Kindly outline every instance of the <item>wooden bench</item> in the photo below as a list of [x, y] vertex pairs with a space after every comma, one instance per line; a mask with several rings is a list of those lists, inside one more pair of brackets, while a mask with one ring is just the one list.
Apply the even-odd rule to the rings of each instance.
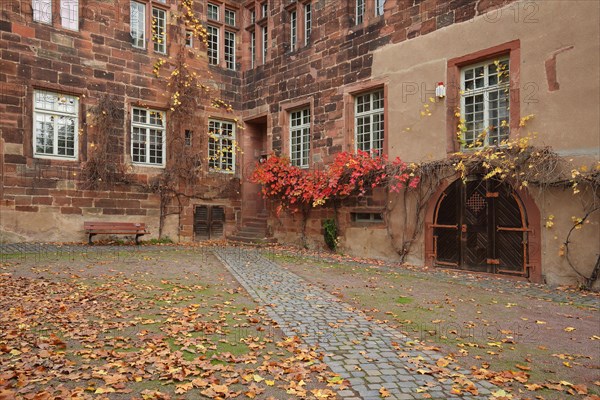
[[135, 241], [139, 246], [139, 237], [151, 233], [146, 230], [146, 223], [118, 222], [105, 222], [99, 221], [97, 222], [84, 222], [84, 229], [89, 236], [88, 244], [93, 244], [92, 237], [98, 234], [114, 234], [135, 235]]

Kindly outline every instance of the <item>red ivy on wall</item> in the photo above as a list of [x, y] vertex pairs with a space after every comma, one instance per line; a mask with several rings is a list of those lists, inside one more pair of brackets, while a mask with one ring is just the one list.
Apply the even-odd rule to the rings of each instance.
[[399, 192], [403, 187], [416, 188], [420, 179], [412, 173], [407, 165], [398, 158], [390, 162], [386, 156], [372, 155], [363, 151], [359, 151], [355, 154], [346, 152], [339, 153], [332, 164], [323, 169], [307, 170], [291, 165], [290, 160], [285, 157], [271, 156], [264, 162], [258, 165], [251, 178], [254, 183], [258, 183], [263, 186], [262, 190], [264, 197], [281, 202], [282, 206], [293, 209], [303, 206], [310, 206], [314, 207], [324, 205], [328, 200], [339, 199], [351, 196], [363, 196], [370, 188], [383, 187], [393, 192]]

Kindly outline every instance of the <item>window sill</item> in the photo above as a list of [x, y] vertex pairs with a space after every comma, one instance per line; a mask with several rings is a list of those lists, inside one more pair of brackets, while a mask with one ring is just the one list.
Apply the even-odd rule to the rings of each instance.
[[490, 148], [499, 149], [504, 149], [508, 148], [508, 144], [505, 144], [501, 145], [486, 145], [478, 147], [462, 147], [456, 152], [459, 153], [466, 153], [468, 154], [483, 150]]
[[228, 171], [212, 169], [209, 169], [209, 173], [211, 174], [228, 175], [234, 176], [235, 175], [235, 171]]
[[166, 168], [164, 164], [149, 164], [145, 163], [131, 162], [131, 165], [135, 168], [145, 168], [162, 169]]
[[33, 158], [40, 159], [53, 160], [58, 161], [77, 162], [79, 161], [78, 156], [72, 156], [74, 157], [67, 156], [51, 155], [39, 154], [35, 154], [34, 153]]

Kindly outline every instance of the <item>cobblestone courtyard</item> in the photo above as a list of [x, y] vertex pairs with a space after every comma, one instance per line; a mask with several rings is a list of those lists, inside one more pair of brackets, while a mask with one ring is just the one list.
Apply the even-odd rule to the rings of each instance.
[[[187, 274], [207, 261], [209, 257], [216, 256], [261, 308], [277, 323], [282, 335], [289, 337], [298, 336], [304, 344], [324, 353], [324, 362], [345, 384], [336, 392], [339, 398], [354, 400], [387, 398], [396, 399], [479, 399], [502, 398], [504, 386], [491, 383], [491, 379], [477, 376], [464, 359], [449, 357], [437, 347], [416, 339], [397, 327], [374, 318], [325, 288], [325, 284], [314, 284], [324, 275], [323, 262], [332, 262], [331, 255], [294, 254], [288, 250], [275, 250], [220, 246], [199, 247], [157, 246], [97, 246], [25, 244], [1, 245], [2, 261], [10, 260], [24, 263], [43, 264], [50, 260], [56, 265], [65, 264], [67, 273], [73, 273], [68, 264], [79, 257], [91, 262], [100, 261], [96, 268], [102, 269], [103, 260], [110, 258], [113, 265], [133, 265], [141, 260], [152, 260], [157, 251], [164, 260], [181, 252], [187, 256], [184, 263], [168, 273], [174, 277]], [[494, 278], [481, 278], [470, 275], [437, 270], [422, 271], [417, 268], [402, 268], [405, 282], [409, 277], [425, 279], [441, 291], [440, 282], [451, 286], [457, 293], [465, 290], [466, 285], [485, 291], [541, 299], [551, 305], [565, 305], [565, 325], [569, 319], [582, 319], [573, 310], [582, 308], [591, 312], [600, 310], [600, 299], [597, 295], [583, 292], [554, 290], [545, 286]], [[363, 264], [349, 260], [338, 264], [339, 268], [361, 271], [367, 277], [374, 273]], [[285, 257], [295, 257], [305, 264], [307, 273], [301, 273], [301, 267], [290, 270]], [[591, 356], [588, 367], [595, 368], [598, 350], [594, 340], [588, 348]], [[380, 271], [397, 271], [397, 266], [380, 264]], [[405, 295], [404, 289], [396, 288], [389, 296]], [[570, 354], [552, 354], [572, 361]], [[564, 398], [561, 392], [554, 396], [542, 398]], [[336, 284], [344, 280], [333, 275]], [[541, 335], [537, 344], [546, 344]], [[531, 396], [514, 397], [505, 398], [535, 398]], [[599, 338], [597, 327], [593, 338]], [[515, 305], [508, 302], [506, 307], [511, 308]], [[537, 343], [529, 343], [532, 350]]]

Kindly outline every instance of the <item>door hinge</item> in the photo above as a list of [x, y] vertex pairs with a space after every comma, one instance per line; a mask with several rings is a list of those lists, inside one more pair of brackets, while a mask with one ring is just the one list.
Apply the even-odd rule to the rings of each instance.
[[487, 264], [498, 265], [500, 264], [500, 260], [498, 259], [487, 259], [486, 262]]
[[499, 197], [499, 193], [497, 192], [486, 192], [486, 197], [489, 198], [497, 198]]

